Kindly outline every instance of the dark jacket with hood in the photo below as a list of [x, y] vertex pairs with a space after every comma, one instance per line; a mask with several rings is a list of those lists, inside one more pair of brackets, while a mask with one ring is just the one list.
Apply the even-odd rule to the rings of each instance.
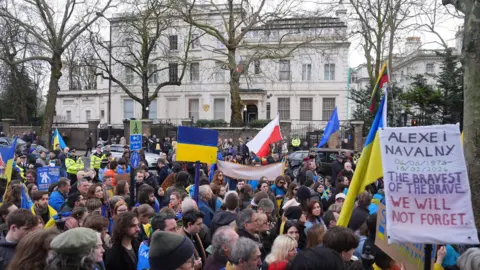
[[215, 214], [211, 222], [210, 227], [211, 235], [213, 235], [217, 229], [223, 226], [227, 226], [236, 220], [237, 217], [236, 214], [226, 211], [222, 211], [215, 213]]
[[168, 166], [166, 165], [161, 168], [157, 168], [157, 175], [158, 184], [161, 185], [167, 177], [169, 175]]
[[135, 260], [132, 260], [129, 255], [127, 250], [123, 247], [121, 243], [113, 244], [112, 248], [105, 252], [105, 259], [104, 261], [106, 269], [125, 270], [136, 270], [138, 259], [138, 250], [141, 243], [136, 239], [132, 239], [132, 250], [135, 255]]
[[14, 255], [15, 254], [15, 250], [17, 243], [11, 243], [6, 241], [6, 237], [2, 235], [0, 239], [0, 269], [7, 269], [7, 267]]

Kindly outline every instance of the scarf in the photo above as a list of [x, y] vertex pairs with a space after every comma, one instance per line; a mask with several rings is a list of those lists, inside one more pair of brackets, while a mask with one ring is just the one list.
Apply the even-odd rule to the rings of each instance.
[[42, 216], [48, 213], [48, 206], [43, 208], [41, 207], [37, 207], [36, 203], [34, 206], [35, 215], [40, 216]]

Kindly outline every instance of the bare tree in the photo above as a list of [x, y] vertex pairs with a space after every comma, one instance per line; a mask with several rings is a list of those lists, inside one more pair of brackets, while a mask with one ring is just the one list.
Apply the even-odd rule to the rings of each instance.
[[[309, 36], [303, 36], [299, 40], [300, 29], [291, 27], [301, 18], [307, 19], [305, 13], [301, 11], [300, 5], [301, 1], [287, 0], [276, 1], [270, 7], [267, 0], [253, 1], [241, 1], [237, 3], [233, 0], [228, 0], [221, 4], [211, 1], [205, 6], [194, 1], [182, 0], [177, 9], [184, 21], [192, 25], [199, 31], [201, 35], [206, 35], [217, 42], [222, 46], [214, 48], [202, 48], [209, 49], [214, 55], [214, 60], [218, 61], [219, 56], [224, 59], [223, 67], [229, 71], [230, 104], [231, 114], [230, 125], [234, 127], [243, 126], [242, 109], [243, 105], [240, 95], [240, 85], [242, 76], [246, 76], [250, 65], [262, 59], [277, 60], [290, 56], [299, 49], [318, 39], [321, 35], [320, 31]], [[268, 40], [246, 41], [249, 32], [261, 31], [268, 34], [271, 30], [272, 36], [267, 37]], [[322, 19], [320, 14], [316, 13], [306, 20], [304, 27], [311, 28]], [[220, 21], [213, 20], [209, 15], [213, 12], [221, 17]], [[296, 37], [295, 42], [288, 42], [290, 37]], [[279, 30], [278, 26], [282, 24], [283, 28]], [[247, 55], [240, 55], [240, 51]]]
[[464, 149], [470, 183], [472, 202], [476, 226], [480, 227], [480, 140], [478, 139], [480, 135], [480, 107], [477, 105], [480, 104], [480, 5], [480, 1], [462, 0], [442, 0], [443, 5], [453, 5], [456, 9], [464, 14], [463, 46], [462, 47], [462, 65], [464, 69]]
[[16, 59], [9, 59], [4, 55], [0, 55], [0, 59], [9, 64], [19, 64], [35, 60], [46, 61], [50, 66], [50, 79], [44, 116], [40, 134], [45, 142], [50, 143], [50, 134], [54, 116], [57, 93], [59, 89], [59, 80], [62, 75], [62, 55], [72, 42], [97, 20], [102, 12], [103, 13], [111, 6], [112, 0], [84, 0], [80, 1], [74, 0], [65, 0], [61, 7], [55, 6], [58, 2], [43, 0], [6, 0], [0, 8], [0, 16], [4, 19], [18, 24], [23, 31], [28, 35], [32, 45], [38, 48], [37, 53], [21, 56], [17, 56]]
[[[96, 34], [91, 34], [91, 40], [96, 57], [96, 61], [84, 61], [98, 68], [97, 72], [100, 72], [105, 79], [110, 79], [116, 84], [131, 98], [142, 105], [142, 118], [148, 118], [150, 103], [157, 98], [160, 90], [167, 86], [180, 86], [186, 70], [191, 39], [191, 26], [187, 25], [180, 26], [174, 23], [179, 22], [171, 8], [171, 1], [157, 0], [133, 0], [125, 4], [131, 7], [129, 12], [125, 13], [120, 17], [109, 19], [113, 29], [117, 29], [115, 33], [116, 39], [112, 48]], [[141, 96], [136, 95], [135, 90], [138, 86], [138, 78], [140, 82]], [[172, 31], [179, 33], [176, 40], [170, 40]], [[112, 68], [109, 64], [109, 53], [112, 58]], [[179, 52], [182, 44], [185, 44], [183, 52]], [[176, 46], [173, 50], [169, 45]], [[163, 82], [161, 78], [166, 78]]]
[[70, 45], [66, 50], [64, 56], [64, 62], [68, 72], [67, 77], [69, 90], [92, 90], [97, 89], [97, 71], [96, 67], [85, 63], [92, 63], [95, 59], [95, 54], [91, 47], [90, 40], [88, 35], [83, 34], [73, 42]]
[[392, 64], [395, 47], [395, 42], [399, 31], [404, 30], [408, 27], [408, 20], [414, 16], [412, 9], [416, 2], [411, 0], [349, 0], [353, 8], [354, 32], [361, 37], [361, 45], [366, 58], [367, 71], [369, 76], [371, 85], [375, 85], [375, 81], [379, 74], [382, 61], [387, 57], [390, 68]]

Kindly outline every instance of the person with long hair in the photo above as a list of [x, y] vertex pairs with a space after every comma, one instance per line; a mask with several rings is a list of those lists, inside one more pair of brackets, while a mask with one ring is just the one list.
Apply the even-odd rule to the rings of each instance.
[[268, 270], [269, 266], [273, 265], [277, 266], [273, 269], [286, 269], [288, 263], [294, 258], [297, 253], [297, 249], [298, 245], [297, 241], [290, 235], [279, 235], [275, 240], [272, 246], [271, 252], [267, 256], [262, 266], [262, 270]]
[[[287, 192], [283, 200], [282, 207], [283, 208], [289, 201], [294, 200], [295, 203], [296, 201], [298, 206], [298, 202], [296, 200], [296, 194], [298, 190], [297, 184], [295, 183], [290, 183], [288, 186]], [[290, 203], [292, 203], [291, 201]]]
[[21, 207], [21, 202], [22, 198], [21, 194], [22, 188], [22, 184], [19, 183], [17, 184], [12, 181], [10, 185], [7, 188], [5, 195], [4, 202], [9, 202], [15, 205], [19, 208]]
[[140, 223], [135, 213], [131, 212], [125, 212], [115, 217], [112, 238], [112, 248], [106, 252], [105, 265], [106, 269], [125, 270], [135, 270], [138, 261], [137, 256], [140, 243], [137, 239], [140, 228]]
[[115, 188], [115, 195], [121, 196], [126, 203], [130, 206], [130, 187], [129, 183], [125, 180], [119, 180]]
[[32, 196], [32, 192], [35, 192], [39, 190], [37, 185], [33, 183], [29, 183], [27, 186], [28, 191], [28, 195], [29, 195], [31, 199]]
[[100, 234], [89, 228], [74, 228], [76, 229], [69, 230], [58, 235], [51, 241], [50, 245], [52, 249], [48, 256], [45, 270], [63, 270], [67, 269], [72, 270], [93, 270], [98, 268], [97, 263], [102, 263], [104, 250], [102, 246], [102, 242]]
[[249, 184], [245, 184], [239, 193], [240, 205], [240, 210], [242, 210], [248, 208], [251, 204], [251, 203], [253, 196], [254, 195], [252, 186]]
[[99, 199], [102, 203], [101, 212], [103, 216], [107, 217], [108, 206], [107, 206], [106, 202], [107, 200], [105, 199], [106, 195], [102, 184], [98, 183], [97, 183], [90, 186], [87, 193], [87, 200], [90, 199]]
[[286, 194], [286, 190], [287, 191], [285, 187], [286, 183], [284, 176], [279, 175], [275, 180], [275, 184], [274, 184], [271, 186], [271, 190], [273, 194], [275, 197], [277, 205], [277, 208], [280, 208], [281, 204], [283, 199]]
[[46, 262], [45, 258], [47, 257], [50, 250], [50, 244], [53, 239], [61, 232], [55, 229], [44, 230], [46, 229], [38, 229], [23, 237], [17, 246], [15, 254], [7, 269], [10, 270], [44, 270], [46, 266]]
[[323, 241], [323, 237], [326, 231], [326, 229], [324, 225], [320, 224], [316, 224], [311, 227], [310, 228], [307, 233], [307, 248], [314, 248], [320, 245], [322, 245]]
[[322, 217], [322, 209], [321, 204], [317, 201], [310, 201], [307, 206], [306, 210], [306, 214], [307, 220], [305, 224], [305, 232], [306, 234], [312, 225], [321, 224], [325, 226]]
[[216, 170], [213, 176], [213, 178], [211, 182], [216, 184], [220, 186], [224, 186], [225, 184], [224, 175], [222, 171], [218, 170]]

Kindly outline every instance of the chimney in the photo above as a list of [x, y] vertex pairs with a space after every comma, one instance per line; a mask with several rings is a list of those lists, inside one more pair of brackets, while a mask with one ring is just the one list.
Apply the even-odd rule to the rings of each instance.
[[406, 50], [406, 55], [412, 54], [420, 48], [422, 44], [421, 43], [421, 38], [416, 36], [411, 36], [413, 37], [407, 37], [405, 46]]
[[336, 11], [336, 17], [337, 17], [344, 22], [346, 22], [347, 9], [345, 7], [343, 3], [343, 0], [340, 0], [339, 3], [339, 5]]

